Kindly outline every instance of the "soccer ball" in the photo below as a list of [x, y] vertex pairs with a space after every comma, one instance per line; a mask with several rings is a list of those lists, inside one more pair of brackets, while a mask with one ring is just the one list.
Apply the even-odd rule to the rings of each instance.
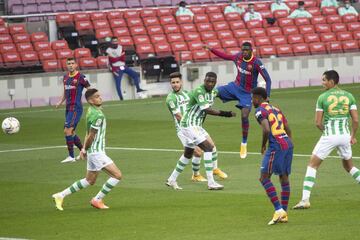
[[5, 118], [2, 123], [2, 129], [5, 134], [14, 134], [18, 132], [19, 132], [20, 128], [20, 124], [18, 120], [16, 118], [12, 117], [7, 117], [9, 118]]

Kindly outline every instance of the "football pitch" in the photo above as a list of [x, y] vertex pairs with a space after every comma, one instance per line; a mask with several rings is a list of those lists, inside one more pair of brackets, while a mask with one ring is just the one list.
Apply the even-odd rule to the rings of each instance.
[[[174, 168], [181, 153], [182, 146], [176, 136], [173, 121], [165, 105], [165, 97], [132, 101], [105, 103], [103, 108], [107, 119], [107, 153], [121, 169], [124, 179], [105, 198], [106, 204], [110, 206], [110, 210], [98, 210], [91, 207], [89, 201], [99, 190], [107, 178], [103, 172], [95, 185], [65, 198], [63, 212], [57, 211], [50, 195], [66, 188], [75, 181], [85, 176], [86, 165], [84, 161], [68, 164], [59, 163], [68, 155], [63, 134], [64, 109], [40, 108], [9, 110], [0, 110], [0, 119], [10, 116], [18, 118], [21, 124], [20, 133], [13, 135], [0, 134], [0, 238], [47, 239], [108, 239], [201, 240], [224, 239], [228, 240], [243, 239], [357, 239], [360, 234], [359, 220], [360, 212], [360, 187], [349, 174], [344, 171], [340, 160], [336, 157], [327, 158], [318, 173], [313, 191], [310, 210], [289, 210], [289, 223], [266, 226], [273, 213], [273, 208], [259, 181], [261, 136], [260, 128], [251, 112], [248, 148], [249, 153], [247, 159], [240, 159], [238, 153], [241, 140], [240, 112], [234, 108], [235, 102], [224, 104], [217, 100], [214, 109], [235, 110], [239, 115], [232, 119], [210, 116], [206, 119], [205, 128], [215, 141], [219, 154], [219, 167], [229, 175], [228, 180], [218, 181], [226, 187], [223, 191], [208, 191], [206, 183], [192, 183], [191, 178], [191, 165], [187, 167], [177, 180], [183, 191], [175, 191], [165, 186], [165, 181]], [[288, 120], [293, 133], [295, 152], [290, 180], [291, 187], [290, 208], [300, 200], [303, 179], [310, 154], [321, 134], [314, 125], [315, 105], [317, 98], [322, 91], [322, 87], [272, 90], [271, 103], [281, 108]], [[353, 94], [360, 102], [360, 84], [340, 86]], [[354, 164], [360, 168], [360, 147], [359, 143], [353, 147]], [[83, 118], [76, 132], [83, 140], [85, 129], [84, 113]], [[280, 188], [277, 177], [272, 177], [279, 193]], [[202, 161], [201, 172], [205, 175]]]

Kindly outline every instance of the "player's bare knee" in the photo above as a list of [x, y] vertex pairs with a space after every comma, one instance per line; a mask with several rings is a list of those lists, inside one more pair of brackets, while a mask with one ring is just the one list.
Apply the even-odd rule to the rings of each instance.
[[201, 157], [202, 153], [202, 150], [199, 148], [195, 148], [193, 155], [196, 157]]
[[87, 181], [90, 185], [94, 185], [96, 183], [96, 179], [86, 179]]
[[121, 172], [116, 172], [118, 173], [115, 173], [113, 177], [117, 179], [118, 180], [122, 180], [122, 176]]
[[352, 162], [352, 159], [348, 159], [350, 160], [343, 160], [342, 163], [344, 168], [347, 172], [351, 172], [350, 171], [353, 167], [354, 166]]

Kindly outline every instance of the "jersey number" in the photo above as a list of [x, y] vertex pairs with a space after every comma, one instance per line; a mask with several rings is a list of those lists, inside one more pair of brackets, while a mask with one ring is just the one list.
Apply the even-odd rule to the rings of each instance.
[[274, 136], [284, 134], [286, 134], [285, 129], [284, 131], [284, 126], [282, 122], [282, 118], [283, 118], [282, 114], [277, 114], [277, 117], [274, 113], [270, 113], [269, 116], [269, 120], [271, 124], [271, 131]]
[[[329, 114], [334, 115], [340, 114], [345, 115], [349, 112], [349, 98], [345, 96], [340, 96], [338, 99], [338, 97], [334, 95], [330, 95], [327, 99], [328, 102], [333, 102], [329, 105], [328, 110]], [[336, 110], [335, 108], [339, 105], [337, 104], [341, 104], [342, 106], [342, 108]]]

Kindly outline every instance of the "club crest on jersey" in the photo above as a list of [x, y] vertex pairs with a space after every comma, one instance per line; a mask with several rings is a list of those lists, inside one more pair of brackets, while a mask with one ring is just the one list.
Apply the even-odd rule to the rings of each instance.
[[175, 108], [175, 105], [173, 101], [170, 101], [169, 104], [171, 108]]
[[102, 119], [97, 119], [96, 124], [95, 122], [95, 126], [100, 126], [102, 123]]
[[205, 100], [203, 95], [199, 95], [198, 100], [199, 98], [199, 102], [204, 102], [204, 100]]

